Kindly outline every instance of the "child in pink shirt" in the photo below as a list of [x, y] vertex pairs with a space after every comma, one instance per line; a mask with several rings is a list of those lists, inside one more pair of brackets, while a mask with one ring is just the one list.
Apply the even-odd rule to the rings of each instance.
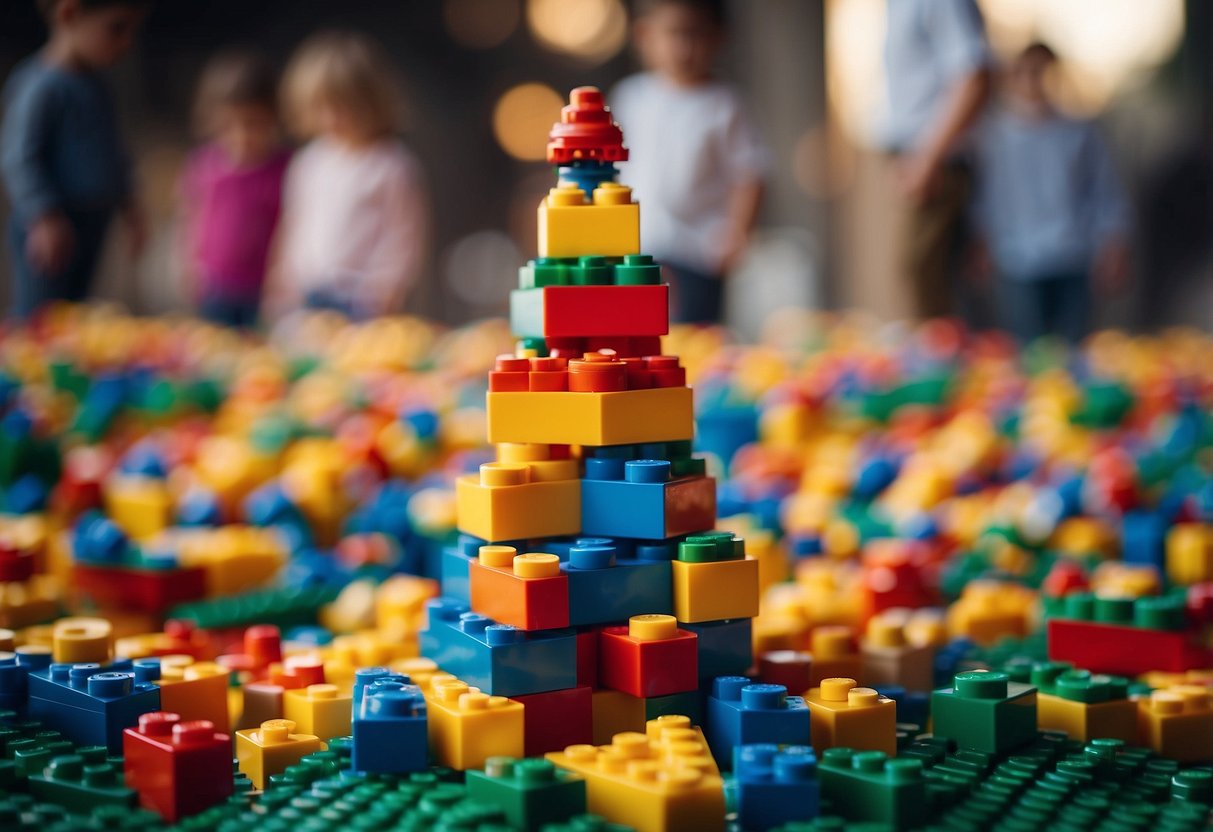
[[428, 214], [419, 163], [396, 137], [397, 94], [390, 64], [373, 43], [358, 35], [333, 32], [316, 35], [300, 47], [287, 72], [286, 83], [289, 110], [300, 133], [311, 140], [293, 159], [287, 176], [282, 227], [267, 300], [272, 316], [303, 307], [336, 309], [357, 320], [398, 311], [423, 262]]
[[277, 111], [275, 72], [263, 59], [252, 53], [235, 52], [215, 58], [204, 71], [197, 104], [199, 127], [211, 140], [191, 154], [182, 183], [186, 276], [194, 304], [201, 317], [230, 326], [251, 327], [256, 320], [271, 244], [279, 219], [283, 185], [290, 153], [282, 144]]

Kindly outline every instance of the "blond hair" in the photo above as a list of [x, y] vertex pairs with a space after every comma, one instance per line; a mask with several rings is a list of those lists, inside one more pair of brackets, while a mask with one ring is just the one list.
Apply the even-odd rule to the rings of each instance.
[[400, 93], [393, 66], [377, 43], [357, 33], [329, 31], [310, 36], [296, 51], [286, 71], [284, 95], [289, 123], [301, 136], [310, 137], [318, 133], [315, 114], [317, 104], [325, 103], [345, 109], [369, 136], [377, 137], [389, 134], [399, 129], [401, 110]]

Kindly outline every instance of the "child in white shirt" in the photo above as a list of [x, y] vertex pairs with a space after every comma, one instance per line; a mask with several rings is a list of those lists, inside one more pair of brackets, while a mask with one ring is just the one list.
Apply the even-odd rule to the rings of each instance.
[[428, 213], [419, 163], [395, 136], [398, 98], [389, 63], [375, 45], [360, 35], [334, 32], [314, 36], [301, 46], [289, 65], [285, 84], [288, 107], [298, 131], [312, 140], [293, 157], [286, 180], [280, 237], [267, 300], [271, 317], [302, 307], [336, 309], [359, 320], [399, 310], [424, 260]]
[[723, 3], [706, 0], [649, 0], [641, 4], [635, 30], [636, 44], [646, 71], [621, 81], [611, 94], [612, 109], [625, 134], [631, 159], [621, 166], [621, 181], [632, 187], [641, 206], [642, 247], [663, 262], [672, 290], [673, 318], [678, 322], [715, 323], [722, 319], [723, 280], [744, 252], [760, 206], [770, 156], [733, 89], [715, 78], [711, 69], [724, 37]]

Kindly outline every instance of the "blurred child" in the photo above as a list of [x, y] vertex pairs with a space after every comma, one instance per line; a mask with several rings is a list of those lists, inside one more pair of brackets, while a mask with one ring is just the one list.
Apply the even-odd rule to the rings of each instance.
[[212, 60], [203, 72], [196, 109], [199, 129], [210, 140], [191, 155], [182, 182], [182, 211], [186, 235], [186, 273], [192, 296], [200, 315], [216, 323], [250, 328], [256, 320], [271, 241], [278, 223], [289, 152], [282, 145], [277, 111], [276, 76], [267, 61], [254, 53], [232, 52]]
[[301, 306], [337, 309], [357, 319], [398, 311], [418, 273], [424, 253], [427, 217], [420, 165], [395, 135], [399, 100], [391, 65], [374, 43], [357, 34], [331, 32], [313, 36], [299, 48], [286, 73], [287, 110], [299, 132], [311, 141], [295, 155], [288, 171], [278, 252], [267, 300], [271, 313], [279, 314]]
[[0, 137], [0, 165], [12, 208], [8, 236], [13, 261], [15, 313], [25, 317], [50, 300], [81, 300], [88, 296], [112, 216], [121, 210], [130, 228], [133, 252], [138, 253], [145, 239], [145, 227], [132, 190], [129, 160], [119, 133], [116, 106], [100, 72], [116, 63], [129, 51], [150, 0], [38, 0], [50, 32], [46, 45], [12, 72], [5, 90], [6, 113]]
[[642, 247], [662, 261], [672, 286], [673, 319], [680, 322], [717, 323], [722, 317], [723, 281], [744, 253], [759, 210], [769, 160], [768, 151], [749, 120], [735, 91], [715, 77], [712, 66], [726, 35], [722, 1], [718, 0], [645, 0], [639, 4], [633, 35], [645, 71], [621, 81], [611, 95], [612, 108], [625, 133], [631, 160], [623, 166], [621, 180], [632, 187], [641, 203]]
[[1120, 181], [1094, 123], [1065, 117], [1055, 110], [1046, 87], [1046, 75], [1057, 59], [1049, 47], [1036, 43], [1023, 51], [1008, 68], [1003, 105], [991, 113], [978, 132], [979, 189], [975, 214], [983, 242], [978, 251], [979, 270], [996, 272], [1000, 324], [1024, 341], [1046, 334], [1061, 335], [1073, 342], [1082, 338], [1088, 329], [1092, 287], [1104, 293], [1121, 289], [1127, 277], [1129, 212]]

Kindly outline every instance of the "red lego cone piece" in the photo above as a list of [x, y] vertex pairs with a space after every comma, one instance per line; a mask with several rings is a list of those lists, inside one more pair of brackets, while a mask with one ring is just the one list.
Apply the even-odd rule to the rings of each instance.
[[571, 92], [569, 104], [562, 108], [561, 121], [553, 126], [547, 148], [547, 159], [550, 164], [567, 164], [577, 161], [622, 162], [628, 160], [628, 150], [623, 145], [623, 135], [619, 127], [613, 120], [601, 93], [596, 87], [577, 87]]

